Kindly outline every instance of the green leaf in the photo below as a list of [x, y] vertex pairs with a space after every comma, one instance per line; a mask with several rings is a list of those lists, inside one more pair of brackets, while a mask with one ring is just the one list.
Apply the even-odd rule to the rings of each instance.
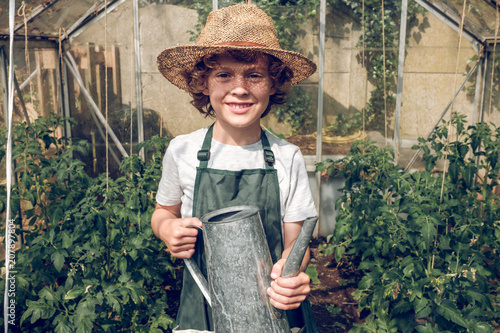
[[316, 266], [312, 264], [309, 264], [305, 272], [309, 277], [311, 280], [312, 284], [319, 284], [320, 282], [317, 271]]
[[44, 299], [50, 302], [57, 302], [58, 300], [55, 292], [49, 287], [44, 287], [38, 294], [38, 296], [42, 299]]
[[358, 285], [358, 288], [361, 290], [366, 290], [377, 283], [377, 280], [374, 275], [375, 274], [369, 273], [368, 274], [364, 276], [361, 280]]
[[453, 183], [457, 183], [459, 177], [460, 171], [460, 167], [458, 163], [456, 162], [454, 162], [450, 164], [449, 169], [448, 169], [451, 180]]
[[493, 327], [488, 324], [489, 323], [481, 322], [474, 322], [471, 326], [470, 324], [469, 330], [470, 332], [479, 333], [493, 333], [494, 331]]
[[60, 272], [65, 262], [65, 256], [62, 251], [56, 251], [51, 255], [51, 259], [54, 265], [55, 269], [59, 272]]
[[122, 275], [126, 273], [127, 269], [127, 260], [126, 258], [122, 256], [119, 260], [118, 264], [119, 268], [119, 270]]
[[69, 326], [68, 324], [69, 324], [68, 316], [64, 316], [63, 318], [58, 320], [57, 323], [57, 324], [54, 330], [55, 333], [70, 333], [74, 331], [74, 328]]
[[105, 296], [105, 298], [111, 306], [115, 312], [119, 313], [121, 312], [121, 307], [120, 302], [115, 296], [109, 294]]
[[74, 299], [78, 297], [84, 293], [86, 289], [85, 287], [75, 287], [69, 290], [68, 290], [64, 297], [65, 300], [69, 300]]
[[337, 262], [341, 262], [342, 260], [343, 255], [345, 251], [345, 247], [343, 246], [336, 246], [335, 249], [335, 259]]
[[421, 234], [426, 244], [430, 245], [433, 241], [437, 233], [437, 230], [434, 224], [430, 221], [434, 220], [426, 216], [426, 220], [424, 224], [422, 225]]
[[57, 223], [61, 221], [63, 216], [63, 211], [62, 207], [58, 206], [52, 211], [51, 217], [50, 215], [51, 221], [52, 225], [53, 224]]
[[463, 318], [463, 317], [462, 313], [458, 310], [455, 304], [450, 301], [446, 300], [442, 300], [444, 301], [440, 304], [438, 304], [436, 309], [437, 313], [441, 315], [448, 320], [453, 322], [461, 326], [466, 328], [467, 324]]
[[410, 264], [405, 267], [404, 266], [403, 272], [406, 277], [408, 277], [413, 274], [414, 268], [414, 264], [412, 263]]
[[66, 231], [62, 231], [62, 248], [67, 249], [73, 244], [73, 241], [71, 237], [69, 236], [68, 235]]
[[419, 319], [428, 317], [432, 312], [432, 310], [430, 306], [427, 306], [425, 307], [419, 311], [415, 313], [415, 318]]
[[425, 307], [428, 307], [429, 301], [425, 298], [419, 298], [417, 297], [414, 302], [414, 309], [415, 313], [421, 312]]

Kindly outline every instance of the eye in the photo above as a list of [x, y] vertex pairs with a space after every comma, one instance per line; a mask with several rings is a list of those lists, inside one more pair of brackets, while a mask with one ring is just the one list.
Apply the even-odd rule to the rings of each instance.
[[248, 79], [252, 81], [253, 82], [259, 81], [263, 79], [264, 76], [261, 73], [255, 72], [253, 73], [252, 73], [248, 75]]
[[216, 80], [221, 81], [226, 81], [230, 79], [231, 77], [231, 75], [227, 72], [226, 72], [220, 71], [222, 72], [218, 72], [214, 73], [214, 76]]

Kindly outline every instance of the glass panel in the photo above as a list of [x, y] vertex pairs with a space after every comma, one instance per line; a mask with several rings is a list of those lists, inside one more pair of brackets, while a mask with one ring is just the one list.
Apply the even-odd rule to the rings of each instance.
[[[188, 133], [212, 123], [212, 120], [205, 118], [189, 103], [191, 99], [188, 93], [178, 88], [165, 79], [158, 69], [157, 64], [157, 56], [166, 48], [178, 45], [192, 44], [191, 39], [196, 30], [195, 26], [198, 24], [198, 14], [197, 10], [190, 8], [190, 4], [187, 2], [182, 5], [162, 4], [143, 4], [140, 9], [141, 25], [141, 74], [142, 78], [145, 140], [153, 135], [160, 134], [160, 127], [156, 124], [163, 123], [162, 136], [175, 136]], [[207, 1], [207, 10], [211, 10], [211, 1]]]
[[[400, 145], [398, 161], [401, 166], [406, 167], [417, 151], [410, 149], [416, 144], [419, 137], [427, 138], [436, 125], [442, 125], [440, 119], [448, 108], [443, 120], [449, 121], [452, 111], [466, 116], [468, 124], [476, 122], [477, 113], [474, 106], [475, 94], [472, 90], [475, 88], [476, 73], [473, 74], [462, 90], [459, 89], [467, 77], [463, 74], [470, 71], [477, 57], [475, 52], [469, 42], [463, 37], [459, 48], [459, 34], [430, 13], [419, 18], [420, 22], [425, 22], [425, 25], [409, 27], [409, 37], [405, 59], [400, 132]], [[424, 165], [421, 161], [421, 153], [415, 163], [410, 167], [414, 170], [421, 169]], [[440, 163], [437, 168], [442, 168], [444, 164]], [[453, 99], [452, 106], [448, 106]], [[454, 98], [458, 92], [458, 96]]]
[[[467, 0], [466, 14], [465, 15], [464, 26], [479, 38], [494, 38], [495, 32], [496, 12], [495, 8], [489, 3], [483, 0]], [[454, 19], [456, 22], [460, 22], [463, 10], [464, 0], [441, 0], [433, 4], [447, 15]]]
[[[38, 36], [51, 37], [55, 38], [59, 37], [59, 28], [67, 30], [88, 10], [97, 2], [94, 0], [89, 0], [67, 1], [52, 1], [53, 4], [47, 7], [48, 0], [27, 0], [24, 12], [28, 18], [35, 13], [40, 13], [34, 19], [28, 22], [28, 36]], [[9, 34], [8, 16], [9, 0], [0, 0], [0, 6], [5, 12], [0, 17], [0, 34]], [[24, 17], [19, 9], [21, 8], [21, 2], [17, 0], [16, 5], [17, 10], [15, 20], [15, 27], [24, 22]], [[16, 34], [25, 36], [25, 28], [23, 27], [16, 32]]]
[[362, 61], [363, 49], [359, 47], [362, 36], [362, 26], [353, 16], [345, 5], [337, 6], [328, 5], [326, 16], [325, 62], [324, 69], [324, 97], [323, 114], [322, 153], [325, 157], [340, 156], [347, 154], [352, 143], [356, 140], [366, 137], [365, 126], [367, 122], [366, 105], [369, 97], [366, 64]]
[[484, 121], [496, 124], [500, 124], [500, 54], [497, 47], [497, 53], [493, 54], [492, 52], [488, 53], [486, 60], [487, 66], [485, 70], [485, 78], [484, 83], [485, 87], [484, 92], [484, 98], [482, 102], [482, 116]]

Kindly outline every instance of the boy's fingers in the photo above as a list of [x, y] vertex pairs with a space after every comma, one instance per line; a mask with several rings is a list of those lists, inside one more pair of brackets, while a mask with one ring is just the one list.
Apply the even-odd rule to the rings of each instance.
[[203, 226], [202, 222], [197, 218], [184, 218], [186, 219], [181, 219], [181, 223], [183, 227], [190, 228], [196, 228], [201, 229]]
[[303, 284], [298, 282], [290, 281], [294, 279], [281, 278], [271, 283], [271, 289], [277, 294], [287, 297], [293, 297], [298, 295], [305, 296], [310, 292], [310, 288], [309, 284]]
[[274, 282], [279, 286], [286, 289], [298, 289], [307, 286], [306, 290], [307, 289], [311, 289], [309, 287], [310, 279], [308, 275], [302, 272], [295, 277], [289, 278], [280, 278], [275, 280]]
[[171, 251], [171, 255], [176, 258], [181, 259], [186, 259], [191, 258], [194, 253], [194, 249], [193, 249], [191, 250], [190, 250], [174, 252]]
[[272, 279], [276, 279], [281, 276], [283, 266], [285, 262], [285, 259], [280, 259], [274, 264], [271, 273], [271, 277]]
[[270, 298], [270, 301], [272, 305], [279, 309], [286, 310], [297, 308], [300, 306], [301, 302], [305, 300], [306, 295], [285, 296], [276, 291], [273, 287], [269, 287], [267, 292]]

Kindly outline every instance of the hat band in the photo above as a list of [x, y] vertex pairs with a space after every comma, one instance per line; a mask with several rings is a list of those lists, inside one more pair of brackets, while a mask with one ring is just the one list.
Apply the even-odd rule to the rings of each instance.
[[221, 46], [241, 46], [258, 47], [265, 47], [265, 45], [257, 44], [259, 43], [247, 42], [227, 42], [223, 43], [216, 44], [216, 45]]

